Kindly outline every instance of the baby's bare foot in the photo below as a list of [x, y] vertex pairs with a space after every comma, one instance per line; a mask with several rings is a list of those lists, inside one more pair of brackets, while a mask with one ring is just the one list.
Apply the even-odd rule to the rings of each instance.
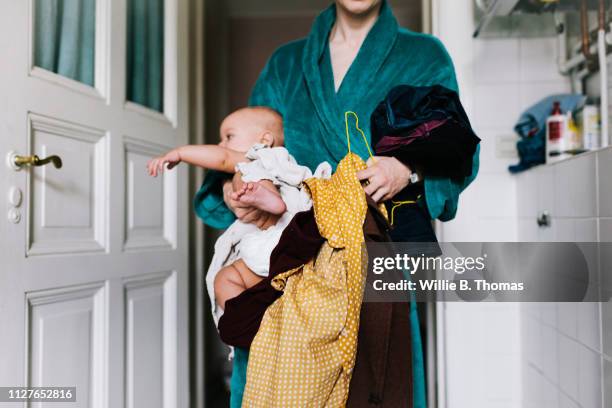
[[236, 191], [231, 193], [231, 198], [234, 200], [238, 201], [243, 194], [247, 191], [247, 188], [249, 183], [244, 183], [240, 189], [241, 190]]
[[251, 205], [263, 211], [273, 214], [283, 214], [286, 210], [286, 206], [280, 195], [264, 187], [257, 183], [246, 183], [241, 190], [242, 193], [239, 198], [240, 202]]

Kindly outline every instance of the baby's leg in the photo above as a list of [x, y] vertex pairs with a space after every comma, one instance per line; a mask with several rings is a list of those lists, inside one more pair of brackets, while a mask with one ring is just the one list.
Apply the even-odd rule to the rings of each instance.
[[217, 304], [223, 309], [225, 309], [225, 302], [237, 296], [245, 290], [259, 283], [263, 278], [253, 273], [243, 261], [240, 259], [221, 269], [216, 275], [214, 283], [214, 290]]
[[283, 214], [286, 210], [286, 205], [276, 187], [270, 180], [261, 180], [257, 182], [248, 182], [243, 184], [242, 188], [237, 195], [240, 202], [251, 205], [259, 209], [275, 215]]

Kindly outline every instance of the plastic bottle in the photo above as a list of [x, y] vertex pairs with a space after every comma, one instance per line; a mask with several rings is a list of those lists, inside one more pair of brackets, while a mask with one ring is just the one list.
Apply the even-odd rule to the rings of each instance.
[[562, 113], [559, 101], [555, 101], [551, 113], [546, 122], [546, 163], [550, 163], [558, 161], [570, 155], [563, 152], [567, 149], [566, 144], [567, 120], [567, 116]]
[[584, 152], [582, 134], [579, 130], [574, 119], [572, 112], [571, 111], [567, 113], [567, 127], [566, 131], [564, 135], [565, 140], [564, 147], [564, 152], [574, 155]]
[[588, 104], [583, 107], [581, 118], [581, 127], [584, 149], [589, 150], [594, 150], [600, 147], [601, 130], [600, 123], [600, 110], [598, 105]]

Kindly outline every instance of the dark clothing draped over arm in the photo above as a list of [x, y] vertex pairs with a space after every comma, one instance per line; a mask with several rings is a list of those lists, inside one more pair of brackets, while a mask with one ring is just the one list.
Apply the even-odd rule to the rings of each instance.
[[371, 122], [372, 143], [377, 155], [394, 156], [414, 170], [418, 170], [424, 177], [445, 177], [461, 183], [472, 174], [473, 157], [480, 140], [474, 133], [456, 92], [440, 85], [425, 87], [417, 87], [401, 85], [392, 89], [387, 96], [378, 106], [372, 115]]

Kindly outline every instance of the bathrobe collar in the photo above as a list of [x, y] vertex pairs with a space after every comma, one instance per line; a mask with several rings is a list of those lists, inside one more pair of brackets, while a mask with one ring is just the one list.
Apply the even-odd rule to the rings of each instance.
[[[334, 88], [333, 73], [329, 53], [329, 35], [336, 18], [336, 5], [332, 5], [322, 12], [316, 19], [306, 42], [302, 62], [302, 67], [310, 97], [322, 124], [323, 141], [338, 163], [347, 152], [346, 139], [343, 132], [344, 110], [367, 111], [361, 108], [364, 103], [370, 102], [374, 95], [375, 104], [381, 96], [371, 94], [382, 87], [376, 87], [376, 78], [395, 43], [398, 33], [398, 24], [386, 0], [383, 0], [379, 17], [364, 41], [356, 57], [345, 76], [337, 93]], [[361, 118], [363, 123], [368, 123], [370, 118]]]

